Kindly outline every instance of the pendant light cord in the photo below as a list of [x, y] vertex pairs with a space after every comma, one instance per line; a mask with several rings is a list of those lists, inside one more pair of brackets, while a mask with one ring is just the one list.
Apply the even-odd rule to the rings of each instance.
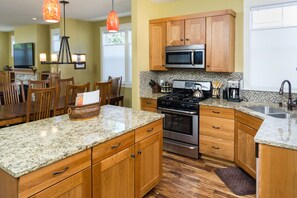
[[63, 3], [63, 14], [64, 20], [63, 18], [64, 24], [64, 37], [66, 34], [66, 28], [65, 15], [66, 17], [65, 8], [65, 3]]
[[112, 10], [114, 10], [114, 0], [112, 0]]

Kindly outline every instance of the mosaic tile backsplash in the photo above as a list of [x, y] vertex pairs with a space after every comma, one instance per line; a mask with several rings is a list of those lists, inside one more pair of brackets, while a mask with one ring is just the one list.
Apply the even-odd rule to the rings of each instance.
[[[163, 72], [141, 71], [140, 74], [140, 96], [147, 96], [152, 91], [148, 83], [151, 79], [157, 82], [161, 80], [171, 82], [175, 79], [190, 80], [212, 81], [216, 80], [222, 82], [225, 88], [228, 80], [228, 79], [233, 78], [242, 78], [244, 73], [240, 72], [226, 73], [222, 73], [206, 72], [205, 70], [195, 69], [172, 69], [169, 71]], [[245, 100], [250, 101], [258, 102], [277, 103], [281, 102], [286, 103], [288, 99], [287, 93], [281, 96], [278, 92], [259, 91], [249, 90], [243, 90], [243, 95]], [[293, 99], [297, 98], [297, 94], [293, 94]]]

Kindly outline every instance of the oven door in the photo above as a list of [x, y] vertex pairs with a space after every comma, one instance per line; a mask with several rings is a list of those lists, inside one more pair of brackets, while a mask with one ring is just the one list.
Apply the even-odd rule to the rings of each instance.
[[160, 112], [165, 115], [164, 120], [163, 126], [164, 138], [165, 138], [191, 144], [198, 145], [198, 117], [197, 112], [191, 112], [175, 110], [160, 108], [159, 109]]

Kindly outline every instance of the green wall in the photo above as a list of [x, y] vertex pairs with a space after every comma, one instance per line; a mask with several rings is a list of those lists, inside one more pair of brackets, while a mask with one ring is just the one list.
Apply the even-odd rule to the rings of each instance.
[[236, 19], [235, 64], [235, 71], [243, 71], [243, 0], [178, 0], [173, 2], [156, 4], [151, 2], [150, 0], [132, 0], [132, 16], [133, 46], [133, 78], [132, 93], [133, 103], [132, 107], [136, 109], [140, 109], [139, 88], [139, 72], [149, 70], [149, 20], [152, 19], [191, 14], [203, 12], [220, 10], [227, 9], [233, 9], [237, 14]]
[[7, 32], [0, 32], [0, 70], [3, 70], [3, 66], [8, 65], [9, 65], [9, 39], [10, 41], [9, 33]]

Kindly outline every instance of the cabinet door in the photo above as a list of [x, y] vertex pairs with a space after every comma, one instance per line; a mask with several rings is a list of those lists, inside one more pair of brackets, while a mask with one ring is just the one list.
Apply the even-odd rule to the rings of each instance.
[[248, 126], [237, 121], [235, 123], [235, 163], [237, 164], [247, 172], [253, 177], [255, 178], [256, 176], [256, 166], [255, 147], [254, 136], [256, 135], [257, 131], [254, 129]]
[[165, 65], [165, 54], [166, 34], [166, 23], [159, 23], [155, 24], [150, 24], [150, 70], [166, 70]]
[[70, 198], [68, 197], [75, 198], [91, 198], [91, 168], [89, 168], [76, 174], [40, 192], [30, 197], [33, 198]]
[[191, 19], [185, 20], [185, 45], [200, 44], [205, 44], [205, 18], [198, 18], [196, 19]]
[[136, 198], [142, 197], [158, 183], [160, 182], [162, 175], [162, 151], [163, 135], [162, 131], [156, 134], [149, 137], [143, 140], [136, 144], [135, 149], [136, 153], [135, 176], [135, 194]]
[[184, 45], [184, 31], [185, 33], [184, 24], [184, 20], [179, 20], [177, 21], [171, 21], [167, 22], [167, 45], [169, 46], [180, 45]]
[[141, 98], [141, 110], [149, 111], [153, 112], [157, 112], [157, 100], [155, 99]]
[[234, 58], [235, 36], [235, 20], [233, 16], [229, 15], [223, 15], [221, 16], [207, 17], [207, 22], [206, 26], [207, 28], [206, 53], [206, 71], [219, 72], [234, 72]]
[[134, 151], [134, 145], [128, 148], [110, 157], [109, 157], [94, 165], [93, 166], [93, 197], [100, 198], [134, 198], [134, 156], [135, 158]]

